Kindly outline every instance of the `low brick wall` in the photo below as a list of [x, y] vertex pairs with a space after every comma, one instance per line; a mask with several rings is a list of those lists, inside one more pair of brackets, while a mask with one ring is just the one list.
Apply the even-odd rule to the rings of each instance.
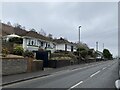
[[57, 68], [67, 66], [71, 64], [70, 61], [71, 60], [48, 60], [48, 66], [53, 68]]
[[23, 58], [2, 58], [2, 75], [7, 75], [14, 74], [23, 73], [27, 71], [27, 61]]

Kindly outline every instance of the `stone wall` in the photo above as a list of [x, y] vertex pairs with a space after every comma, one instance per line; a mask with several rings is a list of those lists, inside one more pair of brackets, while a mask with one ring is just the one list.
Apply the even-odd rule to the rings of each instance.
[[26, 60], [23, 58], [2, 58], [2, 75], [7, 75], [14, 74], [23, 73], [27, 71], [27, 60]]

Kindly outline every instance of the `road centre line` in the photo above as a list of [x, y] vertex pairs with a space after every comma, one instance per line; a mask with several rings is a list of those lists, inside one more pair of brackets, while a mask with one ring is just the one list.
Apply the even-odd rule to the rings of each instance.
[[102, 70], [106, 69], [108, 67], [104, 67]]
[[83, 69], [94, 66], [102, 64], [103, 63], [99, 63], [99, 64], [92, 65], [80, 68], [77, 68], [70, 71], [74, 71]]
[[69, 87], [71, 88], [67, 90], [72, 90], [70, 89], [74, 88], [79, 85], [83, 83], [83, 81], [80, 81], [80, 82], [76, 84], [71, 87]]
[[100, 73], [100, 70], [96, 72], [89, 77], [92, 77], [96, 75], [96, 74]]

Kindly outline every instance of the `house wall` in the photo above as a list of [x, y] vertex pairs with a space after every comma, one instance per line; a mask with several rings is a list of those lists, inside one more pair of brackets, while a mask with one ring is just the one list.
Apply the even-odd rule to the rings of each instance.
[[76, 46], [74, 46], [73, 49], [74, 53], [76, 50]]
[[[56, 50], [64, 50], [65, 52], [65, 44], [57, 44], [56, 46]], [[71, 53], [71, 45], [68, 45], [67, 43], [67, 51], [70, 51]], [[73, 50], [74, 51], [76, 51], [76, 47], [74, 45]]]
[[56, 46], [56, 50], [65, 50], [65, 44], [57, 44]]
[[67, 51], [71, 51], [71, 45], [68, 45], [67, 43]]

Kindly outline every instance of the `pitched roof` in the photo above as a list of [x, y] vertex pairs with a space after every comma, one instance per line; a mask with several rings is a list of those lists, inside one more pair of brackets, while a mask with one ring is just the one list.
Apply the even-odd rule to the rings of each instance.
[[57, 43], [58, 44], [69, 44], [71, 43], [67, 40], [62, 38], [58, 39], [54, 39], [53, 41]]
[[10, 35], [11, 34], [15, 34], [21, 36], [27, 36], [40, 39], [48, 41], [53, 41], [51, 39], [42, 35], [37, 33], [38, 32], [32, 31], [27, 31], [20, 28], [15, 28], [17, 27], [10, 26], [6, 24], [2, 23], [2, 36]]
[[31, 31], [27, 32], [28, 33], [24, 36], [27, 36], [40, 39], [50, 41], [50, 39], [42, 35], [37, 33], [38, 32]]
[[17, 35], [24, 36], [27, 32], [28, 31], [18, 28], [16, 28], [12, 26], [10, 26], [6, 24], [2, 23], [2, 36], [13, 34], [13, 33]]

